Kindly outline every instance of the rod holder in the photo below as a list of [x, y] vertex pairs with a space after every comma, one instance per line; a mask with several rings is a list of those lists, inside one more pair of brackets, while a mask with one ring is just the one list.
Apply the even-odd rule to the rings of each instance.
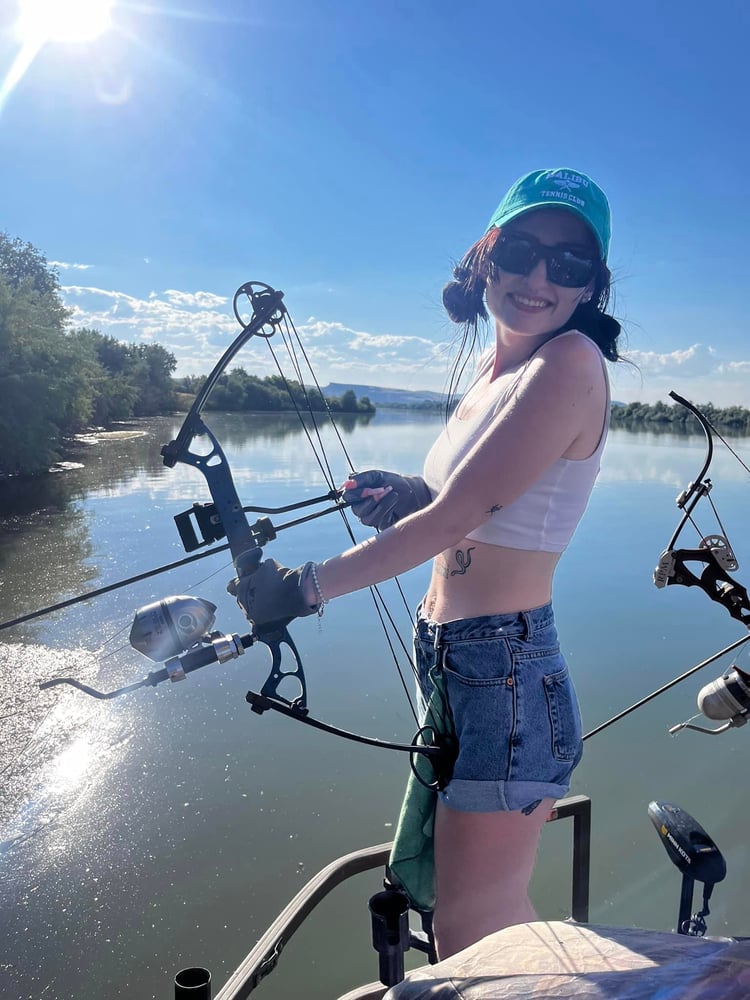
[[175, 989], [174, 996], [175, 1000], [211, 1000], [211, 972], [201, 967], [189, 967], [178, 972], [174, 979]]
[[404, 977], [404, 952], [410, 948], [409, 911], [407, 897], [401, 890], [387, 889], [372, 896], [369, 901], [369, 909], [371, 914], [373, 947], [378, 952], [380, 981], [386, 986], [393, 986], [402, 981]]

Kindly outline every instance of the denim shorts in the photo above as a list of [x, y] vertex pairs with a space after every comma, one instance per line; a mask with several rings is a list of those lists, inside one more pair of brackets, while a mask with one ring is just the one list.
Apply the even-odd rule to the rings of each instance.
[[472, 618], [438, 624], [417, 613], [415, 637], [415, 657], [419, 675], [422, 714], [433, 687], [428, 674], [433, 667], [442, 673], [459, 748], [449, 783], [438, 793], [445, 804], [456, 810], [481, 812], [516, 811], [531, 812], [543, 798], [560, 798], [568, 791], [571, 773], [582, 757], [581, 719], [577, 700], [559, 644], [551, 604], [529, 611]]

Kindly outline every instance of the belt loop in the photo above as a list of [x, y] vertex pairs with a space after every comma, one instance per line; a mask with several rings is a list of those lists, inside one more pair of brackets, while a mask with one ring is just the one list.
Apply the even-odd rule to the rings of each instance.
[[433, 667], [439, 672], [444, 671], [445, 659], [447, 652], [447, 646], [442, 640], [442, 635], [443, 623], [437, 623], [435, 627], [435, 632], [433, 645], [434, 655]]
[[529, 612], [523, 611], [521, 614], [526, 630], [526, 640], [529, 641], [533, 639], [534, 631], [534, 626], [532, 618]]
[[442, 623], [437, 623], [435, 626], [435, 631], [433, 645], [434, 650], [436, 654], [441, 647], [441, 635], [443, 626]]

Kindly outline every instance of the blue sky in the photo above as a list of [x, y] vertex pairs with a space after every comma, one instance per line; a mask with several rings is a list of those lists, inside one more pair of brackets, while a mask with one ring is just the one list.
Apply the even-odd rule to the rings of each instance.
[[[531, 168], [569, 166], [591, 173], [611, 197], [615, 232], [610, 260], [616, 279], [616, 313], [626, 328], [625, 352], [641, 370], [617, 365], [613, 392], [617, 399], [655, 401], [673, 388], [698, 402], [750, 405], [750, 352], [746, 313], [750, 164], [746, 71], [750, 12], [744, 3], [647, 2], [504, 3], [397, 0], [185, 0], [115, 3], [112, 28], [86, 45], [48, 41], [12, 88], [9, 75], [19, 52], [15, 0], [5, 0], [0, 21], [0, 228], [37, 245], [56, 263], [76, 325], [90, 325], [124, 340], [159, 341], [176, 354], [181, 374], [207, 372], [237, 331], [230, 302], [237, 286], [252, 278], [280, 287], [322, 383], [337, 381], [441, 390], [445, 383], [445, 345], [453, 333], [439, 305], [452, 262], [478, 237], [508, 184]], [[249, 349], [239, 360], [249, 371], [268, 372], [265, 353]]]

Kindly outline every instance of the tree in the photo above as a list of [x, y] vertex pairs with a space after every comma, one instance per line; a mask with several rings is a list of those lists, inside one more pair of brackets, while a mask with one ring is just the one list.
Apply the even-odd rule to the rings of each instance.
[[60, 306], [59, 298], [60, 288], [56, 270], [50, 267], [43, 253], [31, 244], [23, 241], [19, 237], [12, 238], [3, 231], [0, 235], [0, 272], [12, 288], [18, 288], [24, 285], [31, 287], [39, 295], [48, 296], [51, 300], [57, 298]]
[[136, 415], [148, 415], [173, 408], [175, 400], [172, 381], [176, 359], [162, 346], [125, 344], [89, 328], [70, 332], [65, 328], [70, 314], [62, 302], [57, 272], [49, 266], [41, 251], [19, 239], [0, 232], [0, 471], [0, 475], [42, 472], [61, 457], [67, 437], [91, 423], [105, 424]]
[[4, 358], [0, 379], [0, 474], [42, 471], [59, 458], [64, 434], [86, 422], [91, 409], [93, 394], [90, 378], [96, 367], [90, 354], [66, 336], [63, 326], [68, 314], [60, 298], [56, 274], [45, 266], [43, 255], [29, 245], [0, 233], [0, 357]]
[[174, 408], [175, 398], [172, 375], [176, 367], [176, 358], [159, 344], [137, 345], [124, 343], [93, 329], [82, 328], [71, 333], [71, 337], [84, 345], [98, 365], [91, 418], [95, 423], [107, 425], [115, 420], [123, 420], [135, 416], [153, 415]]
[[340, 405], [342, 412], [357, 412], [357, 397], [353, 390], [349, 389], [342, 394], [340, 398]]
[[158, 343], [148, 345], [138, 345], [134, 349], [145, 375], [134, 411], [139, 416], [153, 415], [175, 408], [175, 395], [172, 386], [172, 376], [177, 366], [177, 362], [174, 356]]

